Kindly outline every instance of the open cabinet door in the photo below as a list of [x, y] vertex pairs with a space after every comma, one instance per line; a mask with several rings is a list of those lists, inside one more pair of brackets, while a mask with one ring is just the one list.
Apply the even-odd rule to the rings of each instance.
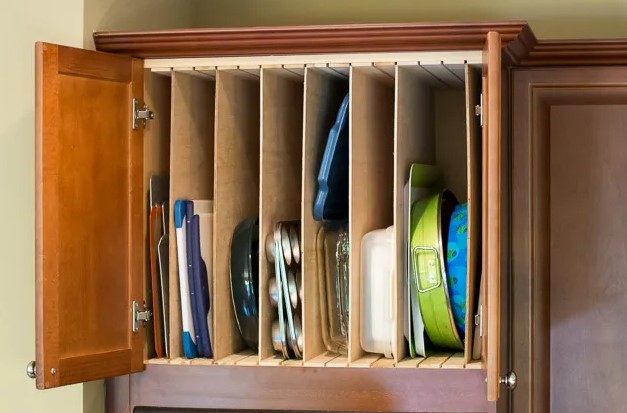
[[501, 329], [501, 300], [502, 270], [505, 257], [502, 249], [503, 233], [507, 222], [503, 204], [505, 194], [503, 176], [503, 148], [501, 119], [502, 113], [502, 90], [501, 41], [499, 32], [489, 32], [483, 52], [483, 118], [484, 184], [484, 211], [485, 235], [483, 244], [485, 288], [482, 299], [484, 306], [483, 316], [484, 351], [487, 370], [487, 397], [489, 401], [499, 400], [501, 361], [501, 341], [504, 333]]
[[143, 65], [141, 60], [43, 43], [36, 45], [36, 381], [38, 389], [49, 388], [143, 370], [144, 333], [141, 324], [134, 333], [131, 311], [133, 300], [143, 308], [143, 216], [142, 212], [143, 128], [133, 129], [133, 97], [143, 102]]

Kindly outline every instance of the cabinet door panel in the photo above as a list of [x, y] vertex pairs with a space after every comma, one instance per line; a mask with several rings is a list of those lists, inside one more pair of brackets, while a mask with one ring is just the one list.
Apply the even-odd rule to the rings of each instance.
[[39, 42], [36, 48], [36, 317], [37, 388], [48, 388], [143, 370], [143, 331], [131, 333], [131, 301], [142, 303], [143, 245], [142, 183], [143, 147], [141, 130], [132, 130], [132, 97], [143, 100], [143, 62], [127, 57], [80, 50]]
[[624, 206], [627, 201], [624, 179], [627, 173], [627, 145], [624, 138], [627, 125], [627, 67], [524, 70], [514, 72], [512, 161], [513, 165], [512, 263], [513, 287], [512, 362], [519, 379], [518, 388], [513, 392], [512, 405], [515, 412], [556, 412], [623, 411], [627, 400], [623, 384], [627, 379], [627, 360], [624, 356], [624, 344], [627, 339], [624, 316], [627, 312], [627, 284], [625, 280], [627, 217]]
[[502, 266], [507, 259], [502, 250], [503, 233], [507, 221], [505, 212], [502, 207], [505, 194], [503, 178], [501, 112], [502, 108], [501, 61], [501, 42], [500, 33], [489, 31], [484, 49], [483, 98], [483, 131], [484, 165], [483, 169], [484, 197], [483, 209], [484, 225], [483, 252], [483, 276], [486, 280], [485, 287], [481, 300], [487, 310], [482, 312], [483, 333], [485, 338], [483, 353], [486, 359], [487, 375], [487, 395], [489, 402], [499, 399], [499, 384], [501, 349], [501, 288]]

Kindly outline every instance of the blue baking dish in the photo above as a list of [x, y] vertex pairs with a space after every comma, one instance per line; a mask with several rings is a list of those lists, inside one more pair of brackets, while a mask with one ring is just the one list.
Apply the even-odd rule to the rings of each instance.
[[327, 141], [318, 176], [318, 189], [313, 207], [313, 216], [316, 221], [335, 221], [348, 219], [348, 179], [349, 147], [348, 118], [349, 94], [346, 94], [339, 108], [335, 122], [329, 132]]

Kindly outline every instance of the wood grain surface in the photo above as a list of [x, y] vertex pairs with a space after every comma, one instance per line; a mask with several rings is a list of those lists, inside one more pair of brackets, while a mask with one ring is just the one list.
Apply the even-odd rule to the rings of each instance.
[[143, 101], [143, 66], [141, 62], [125, 57], [86, 51], [42, 43], [37, 43], [36, 113], [36, 313], [37, 385], [40, 389], [143, 370], [144, 329], [137, 333], [131, 333], [131, 301], [143, 302], [144, 247], [143, 168], [143, 130], [131, 130], [131, 95]]
[[137, 32], [98, 32], [93, 35], [97, 50], [130, 55], [144, 58], [264, 55], [307, 54], [325, 53], [450, 50], [481, 50], [488, 32], [493, 31], [501, 34], [505, 53], [511, 62], [518, 62], [537, 41], [525, 21], [507, 22], [459, 23], [419, 23], [288, 26], [219, 28], [185, 29]]
[[[618, 181], [625, 172], [624, 143], [625, 113], [627, 106], [627, 69], [606, 67], [534, 70], [519, 70], [514, 73], [513, 93], [512, 248], [513, 315], [512, 332], [512, 362], [519, 379], [518, 388], [512, 394], [512, 402], [516, 411], [532, 412], [573, 411], [620, 411], [627, 401], [619, 384], [625, 380], [624, 357], [618, 355], [624, 339], [624, 322], [618, 314], [625, 314], [624, 240], [625, 224], [623, 209], [617, 206], [625, 202], [625, 192]], [[589, 391], [574, 392], [583, 386]]]

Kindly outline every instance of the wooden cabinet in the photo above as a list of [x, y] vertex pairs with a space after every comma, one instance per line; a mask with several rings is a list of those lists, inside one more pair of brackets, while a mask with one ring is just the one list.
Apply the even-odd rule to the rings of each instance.
[[[617, 206], [624, 203], [625, 149], [625, 111], [627, 100], [627, 69], [623, 66], [610, 67], [578, 67], [516, 70], [513, 75], [512, 212], [512, 362], [520, 380], [518, 389], [512, 395], [514, 411], [619, 411], [624, 408], [627, 397], [617, 384], [625, 378], [627, 361], [618, 344], [624, 340], [626, 330], [621, 316], [627, 312], [627, 285], [625, 273], [625, 209]], [[578, 393], [583, 386], [591, 390]]]
[[[191, 408], [359, 411], [506, 411], [511, 402], [515, 411], [568, 409], [567, 395], [551, 399], [551, 392], [567, 392], [548, 365], [566, 368], [565, 359], [550, 343], [567, 343], [569, 334], [552, 330], [561, 321], [550, 317], [574, 313], [572, 306], [550, 306], [550, 300], [583, 299], [584, 285], [557, 294], [552, 283], [562, 283], [578, 262], [567, 260], [572, 239], [586, 235], [570, 227], [591, 204], [583, 204], [571, 215], [553, 215], [553, 208], [570, 211], [578, 196], [596, 184], [615, 195], [598, 199], [620, 203], [622, 191], [605, 178], [621, 172], [620, 156], [608, 160], [608, 175], [591, 176], [604, 157], [616, 153], [604, 146], [588, 169], [576, 169], [583, 186], [564, 186], [568, 175], [551, 162], [579, 165], [585, 160], [586, 134], [621, 130], [621, 69], [569, 69], [567, 65], [627, 63], [622, 43], [538, 43], [524, 22], [479, 24], [420, 24], [249, 28], [94, 34], [99, 53], [40, 43], [37, 48], [37, 387], [44, 388], [116, 376], [107, 381], [108, 412], [130, 412], [136, 406]], [[396, 235], [396, 272], [401, 273], [402, 191], [410, 162], [436, 163], [456, 172], [443, 178], [479, 208], [480, 316], [476, 319], [482, 345], [480, 360], [471, 360], [469, 344], [463, 352], [442, 352], [420, 360], [407, 358], [402, 321], [395, 324], [397, 335], [392, 360], [364, 352], [359, 343], [359, 310], [350, 311], [348, 355], [330, 354], [322, 344], [313, 254], [317, 225], [310, 216], [318, 164], [331, 117], [324, 109], [326, 101], [335, 101], [350, 92], [349, 208], [351, 309], [359, 308], [359, 242], [366, 232], [394, 224]], [[148, 288], [146, 202], [149, 178], [156, 174], [170, 174], [170, 199], [214, 199], [213, 292], [214, 359], [182, 359], [180, 305], [176, 265], [170, 266], [169, 358], [154, 358], [150, 324], [137, 321], [137, 312], [152, 306]], [[260, 216], [260, 239], [264, 239], [277, 220], [298, 219], [302, 222], [304, 359], [284, 361], [274, 355], [270, 333], [271, 309], [268, 297], [260, 299], [259, 353], [248, 351], [237, 330], [229, 284], [230, 237], [237, 223], [250, 215]], [[615, 302], [598, 308], [613, 316], [625, 311], [619, 261], [602, 265], [603, 256], [597, 254], [598, 266], [605, 265]], [[615, 349], [617, 323], [602, 326], [602, 344]], [[615, 218], [611, 251], [620, 255], [619, 218]], [[576, 131], [578, 151], [563, 152], [548, 141], [563, 147]], [[520, 387], [511, 394], [504, 385], [515, 370]], [[602, 367], [583, 364], [571, 373], [599, 372]], [[261, 297], [269, 279], [260, 259]], [[582, 337], [586, 351], [600, 342], [589, 335]], [[395, 320], [402, 320], [402, 299], [392, 309]], [[555, 249], [548, 240], [561, 239], [569, 249]], [[393, 289], [403, 295], [402, 279], [396, 275]], [[593, 317], [581, 320], [577, 327], [600, 321]], [[597, 263], [581, 255], [589, 271]], [[170, 245], [170, 263], [176, 262], [176, 250]], [[619, 364], [603, 365], [620, 375]], [[549, 84], [535, 93], [536, 80]], [[606, 144], [619, 150], [616, 138]], [[459, 146], [465, 151], [441, 150]], [[592, 127], [607, 122], [605, 130]], [[535, 66], [553, 66], [537, 72]], [[567, 121], [573, 115], [581, 124]]]

